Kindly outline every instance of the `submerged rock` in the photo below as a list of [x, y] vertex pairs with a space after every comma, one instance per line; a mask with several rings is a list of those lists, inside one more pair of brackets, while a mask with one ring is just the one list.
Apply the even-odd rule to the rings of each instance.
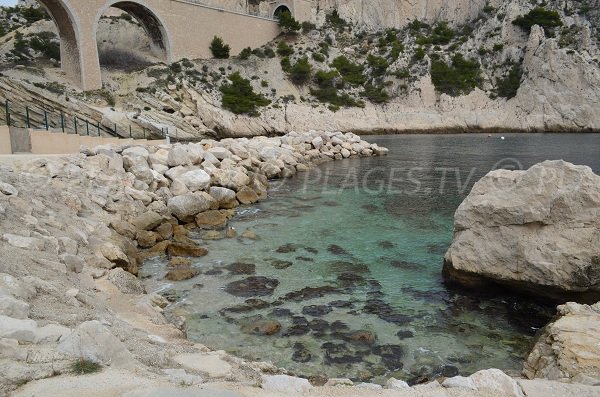
[[331, 312], [333, 309], [325, 305], [311, 305], [309, 306], [305, 306], [302, 311], [303, 314], [308, 315], [315, 317], [319, 317], [327, 314]]
[[242, 297], [265, 296], [272, 294], [279, 284], [278, 280], [261, 276], [252, 276], [242, 280], [229, 283], [224, 290], [232, 295]]
[[412, 321], [412, 317], [395, 312], [393, 308], [387, 303], [381, 300], [377, 299], [371, 299], [366, 302], [363, 310], [367, 313], [374, 314], [384, 321], [392, 323], [399, 325], [406, 325]]
[[588, 166], [578, 166], [562, 161], [545, 161], [525, 171], [496, 170], [489, 173], [474, 185], [472, 191], [455, 212], [454, 240], [445, 257], [444, 266], [445, 276], [466, 286], [483, 289], [493, 285], [507, 286], [513, 291], [519, 291], [560, 301], [571, 299], [593, 303], [600, 299], [600, 178]]
[[237, 262], [235, 262], [225, 267], [231, 273], [237, 275], [248, 275], [255, 274], [256, 270], [256, 265], [249, 263]]
[[297, 248], [296, 246], [290, 243], [288, 243], [277, 248], [275, 252], [280, 253], [289, 253], [296, 252]]
[[338, 255], [348, 255], [349, 253], [343, 248], [338, 245], [334, 244], [328, 246], [328, 251], [333, 254]]
[[294, 347], [294, 352], [292, 356], [292, 360], [296, 362], [305, 363], [311, 360], [312, 356], [309, 350], [301, 343], [295, 343], [293, 347]]
[[240, 320], [241, 326], [241, 331], [248, 334], [265, 335], [269, 336], [278, 333], [281, 329], [281, 325], [278, 321], [266, 319], [259, 315], [255, 316], [249, 317]]
[[403, 368], [403, 364], [402, 359], [404, 355], [404, 347], [397, 345], [382, 345], [380, 346], [376, 346], [372, 348], [373, 353], [380, 356], [384, 365], [389, 369], [393, 371], [399, 370]]

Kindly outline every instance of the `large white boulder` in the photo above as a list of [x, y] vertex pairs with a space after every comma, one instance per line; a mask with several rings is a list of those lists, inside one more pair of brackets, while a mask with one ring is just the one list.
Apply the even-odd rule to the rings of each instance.
[[496, 170], [489, 173], [474, 185], [472, 191], [455, 212], [454, 240], [445, 257], [444, 271], [447, 276], [466, 285], [474, 287], [487, 287], [490, 283], [508, 286], [514, 290], [518, 290], [562, 301], [572, 298], [592, 302], [600, 300], [600, 176], [594, 174], [589, 167], [575, 165], [562, 161], [545, 161], [525, 171]]
[[196, 169], [187, 172], [179, 176], [178, 180], [185, 184], [188, 189], [193, 192], [206, 189], [210, 186], [211, 176], [201, 169]]
[[168, 208], [175, 217], [184, 222], [192, 222], [198, 213], [211, 209], [216, 209], [218, 204], [215, 199], [211, 197], [208, 193], [202, 192], [194, 192], [171, 198], [168, 202]]

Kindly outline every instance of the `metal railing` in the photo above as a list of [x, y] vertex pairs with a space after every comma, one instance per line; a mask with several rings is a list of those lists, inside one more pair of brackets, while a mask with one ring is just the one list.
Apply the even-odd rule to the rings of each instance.
[[144, 138], [155, 137], [160, 134], [163, 138], [166, 134], [164, 127], [160, 132], [137, 126], [135, 130], [131, 124], [126, 127], [119, 127], [117, 123], [111, 128], [101, 124], [99, 121], [94, 121], [75, 115], [74, 116], [68, 115], [63, 112], [53, 112], [46, 109], [28, 105], [23, 105], [7, 100], [4, 101], [2, 114], [4, 118], [0, 117], [0, 122], [4, 121], [5, 125], [17, 127], [42, 130], [91, 136], [99, 136], [106, 135], [121, 138]]

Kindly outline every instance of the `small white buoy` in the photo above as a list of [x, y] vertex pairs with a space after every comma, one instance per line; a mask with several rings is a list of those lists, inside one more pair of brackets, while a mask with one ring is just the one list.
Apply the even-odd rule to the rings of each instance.
[[503, 136], [501, 136], [501, 140], [504, 140], [506, 138]]

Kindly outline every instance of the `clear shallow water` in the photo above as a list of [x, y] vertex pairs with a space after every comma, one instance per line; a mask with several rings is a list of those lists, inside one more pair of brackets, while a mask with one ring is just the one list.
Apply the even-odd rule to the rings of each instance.
[[[507, 135], [505, 140], [478, 135], [426, 135], [367, 137], [391, 150], [388, 156], [329, 162], [310, 172], [271, 186], [269, 201], [240, 208], [230, 224], [240, 233], [251, 229], [260, 239], [236, 238], [204, 242], [211, 253], [193, 263], [204, 273], [191, 280], [173, 283], [164, 281], [165, 261], [148, 262], [143, 269], [151, 284], [174, 300], [168, 311], [186, 316], [189, 339], [251, 359], [267, 360], [305, 376], [317, 375], [379, 381], [391, 376], [414, 382], [439, 375], [467, 374], [487, 366], [518, 371], [535, 331], [547, 322], [555, 309], [510, 296], [487, 296], [444, 286], [441, 276], [442, 258], [452, 239], [453, 212], [469, 191], [473, 183], [493, 168], [526, 168], [545, 159], [564, 159], [600, 171], [600, 135], [546, 135], [542, 134]], [[265, 277], [274, 290], [260, 290], [256, 296], [236, 297], [225, 290], [230, 283], [256, 276]], [[235, 275], [227, 266], [237, 262], [256, 266], [239, 266], [256, 274]], [[273, 335], [257, 335], [254, 330], [274, 332], [275, 320], [282, 328]]]

